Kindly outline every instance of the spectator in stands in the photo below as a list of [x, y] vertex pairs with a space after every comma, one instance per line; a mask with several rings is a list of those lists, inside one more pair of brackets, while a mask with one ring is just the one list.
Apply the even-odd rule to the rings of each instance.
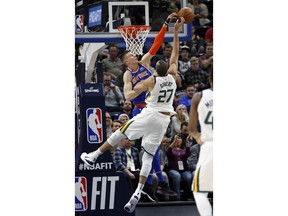
[[213, 27], [210, 27], [205, 33], [205, 43], [208, 44], [213, 44]]
[[201, 3], [201, 0], [191, 0], [190, 3], [187, 4], [187, 7], [190, 7], [194, 13], [195, 15], [193, 23], [194, 26], [203, 26], [207, 25], [211, 26], [212, 24], [210, 20], [208, 18], [209, 14], [208, 7], [203, 3]]
[[[182, 140], [181, 147], [184, 147], [186, 145], [186, 141], [189, 134], [188, 127], [188, 122], [186, 121], [184, 122], [182, 122], [180, 126], [180, 131], [179, 136], [180, 136]], [[190, 146], [191, 147], [190, 139], [188, 139]]]
[[184, 76], [180, 73], [178, 72], [176, 76], [176, 83], [177, 87], [174, 95], [173, 104], [174, 110], [178, 105], [179, 99], [184, 95], [185, 95], [184, 78]]
[[130, 196], [132, 195], [138, 184], [140, 171], [140, 166], [139, 153], [138, 149], [133, 147], [133, 142], [128, 139], [129, 138], [124, 138], [121, 142], [122, 146], [116, 148], [114, 153], [113, 160], [114, 163], [116, 168], [116, 171], [123, 171], [124, 176], [127, 180], [129, 191]]
[[116, 80], [117, 77], [122, 74], [122, 62], [120, 58], [118, 56], [118, 49], [117, 45], [113, 44], [114, 45], [110, 45], [108, 49], [108, 54], [109, 54], [107, 58], [106, 58], [102, 61], [103, 65], [103, 71], [109, 72], [111, 74], [111, 78], [114, 80]]
[[193, 24], [192, 26], [192, 38], [184, 43], [191, 49], [191, 56], [199, 56], [204, 54], [204, 48], [205, 42], [203, 38], [202, 38], [198, 35], [197, 34], [195, 30], [195, 26]]
[[153, 0], [153, 1], [149, 3], [150, 9], [151, 12], [148, 13], [152, 14], [151, 29], [153, 31], [159, 31], [161, 28], [166, 19], [169, 14], [171, 14], [169, 10], [169, 2], [167, 1], [157, 1]]
[[180, 200], [180, 187], [181, 179], [183, 180], [184, 184], [184, 191], [182, 195], [182, 200], [187, 200], [189, 195], [191, 191], [192, 179], [192, 174], [190, 170], [189, 172], [187, 161], [187, 159], [190, 155], [190, 145], [187, 138], [186, 142], [186, 146], [183, 148], [181, 148], [182, 138], [177, 134], [176, 134], [171, 144], [168, 148], [166, 153], [168, 160], [168, 167], [167, 165], [168, 175], [171, 180], [172, 180], [173, 184], [173, 189], [177, 194], [176, 200]]
[[166, 152], [167, 145], [169, 146], [171, 143], [172, 137], [173, 139], [172, 132], [172, 122], [170, 119], [170, 122], [167, 128], [166, 133], [165, 133], [161, 142], [160, 148], [164, 151]]
[[190, 67], [190, 58], [189, 60], [190, 48], [187, 46], [185, 45], [181, 47], [180, 58], [180, 60], [178, 62], [178, 71], [184, 76], [186, 72]]
[[195, 144], [191, 147], [190, 146], [191, 152], [191, 153], [187, 160], [188, 165], [188, 169], [192, 172], [192, 176], [194, 177], [194, 175], [196, 168], [200, 152], [200, 144], [197, 143]]
[[175, 111], [176, 111], [176, 114], [171, 117], [171, 123], [172, 137], [176, 136], [175, 135], [175, 134], [179, 134], [181, 132], [180, 127], [181, 127], [181, 123], [190, 121], [189, 120], [189, 118], [186, 106], [182, 104], [178, 105]]
[[176, 12], [176, 13], [180, 10], [181, 6], [180, 2], [176, 0], [170, 0], [170, 2], [168, 10], [170, 13], [175, 12]]
[[193, 85], [198, 89], [196, 90], [201, 91], [204, 89], [209, 87], [209, 83], [208, 78], [209, 80], [209, 74], [201, 69], [199, 65], [199, 58], [198, 58], [194, 56], [190, 58], [190, 67], [188, 71], [186, 73], [184, 77], [185, 81], [184, 82], [185, 86], [189, 85], [189, 84]]
[[[161, 189], [161, 185], [163, 184], [168, 185], [169, 189], [170, 188], [169, 184], [169, 180], [167, 175], [165, 171], [163, 170], [165, 166], [166, 163], [167, 165], [167, 159], [165, 154], [160, 148], [159, 153], [160, 161], [161, 173], [163, 177], [163, 181], [162, 181], [158, 178], [159, 174], [154, 172], [149, 174], [152, 175], [152, 179], [153, 185], [149, 185], [146, 181], [145, 187], [147, 188], [148, 187], [150, 191], [152, 188], [152, 196], [153, 200], [155, 198], [158, 202], [159, 200], [157, 196], [155, 196], [156, 193], [162, 195], [166, 201], [169, 197], [177, 196], [175, 192], [171, 190], [174, 194], [173, 196], [170, 193], [170, 196]], [[142, 164], [142, 157], [144, 152], [143, 148], [140, 152], [140, 157], [139, 155], [141, 166]], [[151, 196], [151, 193], [148, 194]]]
[[106, 110], [109, 112], [120, 112], [121, 110], [120, 106], [124, 103], [124, 97], [118, 86], [117, 86], [112, 83], [112, 79], [111, 74], [107, 73], [104, 73], [103, 79], [105, 98], [105, 102]]
[[118, 119], [122, 124], [123, 125], [129, 120], [130, 120], [129, 116], [126, 114], [120, 114], [118, 118]]
[[116, 80], [115, 81], [115, 85], [117, 85], [120, 89], [122, 93], [123, 91], [124, 84], [123, 77], [124, 73], [126, 70], [126, 69], [123, 65], [122, 68], [121, 75], [117, 76]]
[[208, 74], [212, 72], [213, 68], [213, 44], [209, 43], [211, 44], [207, 44], [206, 47], [205, 51], [205, 55], [201, 56], [199, 59], [199, 63], [201, 68], [208, 73]]
[[187, 111], [189, 114], [190, 108], [190, 107], [192, 99], [193, 96], [196, 91], [196, 88], [192, 85], [190, 84], [186, 86], [185, 95], [183, 95], [180, 99], [178, 103], [180, 105], [185, 105]]
[[[169, 184], [169, 179], [167, 174], [164, 170], [165, 167], [167, 167], [168, 160], [166, 155], [166, 151], [163, 151], [161, 148], [159, 152], [160, 158], [161, 167], [163, 178], [164, 178], [164, 182], [166, 182], [168, 186]], [[158, 196], [160, 201], [161, 199], [162, 201], [162, 196], [164, 201], [168, 201], [169, 200], [169, 196], [164, 194], [163, 193], [160, 187], [158, 185], [157, 188], [156, 193]], [[154, 172], [153, 176], [154, 174], [157, 179], [157, 176]]]
[[173, 48], [171, 44], [169, 44], [169, 43], [165, 45], [163, 51], [163, 55], [156, 54], [152, 59], [151, 61], [151, 65], [154, 69], [155, 68], [156, 62], [160, 60], [162, 60], [169, 64], [169, 60], [171, 56]]
[[114, 120], [111, 125], [111, 131], [110, 132], [106, 134], [107, 138], [119, 128], [123, 125], [122, 124], [119, 120]]
[[120, 114], [124, 114], [128, 115], [128, 116], [130, 119], [133, 118], [132, 112], [133, 108], [133, 105], [131, 101], [129, 100], [125, 100], [123, 105], [122, 108], [122, 112], [119, 112], [121, 113], [115, 115], [115, 119], [119, 119], [118, 118]]
[[[119, 128], [123, 125], [122, 124], [119, 120], [115, 120], [112, 122], [111, 131], [108, 135], [108, 133], [106, 134], [107, 138]], [[112, 156], [112, 159], [116, 148], [121, 146], [122, 145], [120, 141], [118, 144], [113, 147], [111, 145], [110, 152]]]
[[110, 134], [112, 130], [112, 122], [113, 124], [112, 119], [110, 115], [109, 112], [105, 112], [106, 122], [106, 135]]

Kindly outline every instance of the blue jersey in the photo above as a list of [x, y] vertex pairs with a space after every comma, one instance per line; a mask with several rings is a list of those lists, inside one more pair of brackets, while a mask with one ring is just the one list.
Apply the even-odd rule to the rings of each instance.
[[[139, 67], [137, 71], [136, 72], [132, 72], [132, 70], [128, 68], [126, 69], [131, 73], [132, 79], [131, 81], [132, 85], [132, 89], [141, 81], [146, 79], [152, 75], [152, 72], [147, 68], [141, 64], [139, 62]], [[137, 98], [132, 99], [132, 103], [135, 105], [140, 104], [145, 104], [146, 92], [146, 90], [136, 97]], [[134, 108], [133, 112], [133, 116], [134, 116], [139, 113], [140, 113], [143, 108], [143, 107], [141, 108]]]
[[[152, 75], [152, 72], [141, 64], [139, 62], [139, 67], [137, 71], [136, 72], [132, 72], [132, 70], [128, 68], [127, 69], [131, 74], [132, 78], [131, 83], [132, 81], [132, 89], [141, 81], [146, 79]], [[132, 101], [134, 105], [139, 104], [144, 104], [145, 102], [146, 94], [146, 90], [136, 97], [137, 98], [132, 99]]]

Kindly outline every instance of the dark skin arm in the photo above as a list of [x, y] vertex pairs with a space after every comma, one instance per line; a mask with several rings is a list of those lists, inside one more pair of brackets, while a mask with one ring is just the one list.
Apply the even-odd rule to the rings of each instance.
[[195, 93], [192, 99], [190, 110], [190, 115], [188, 128], [189, 130], [189, 134], [190, 138], [194, 138], [198, 144], [202, 144], [203, 143], [201, 139], [201, 135], [198, 131], [197, 129], [198, 119], [198, 113], [197, 109], [201, 98], [201, 94], [199, 93]]

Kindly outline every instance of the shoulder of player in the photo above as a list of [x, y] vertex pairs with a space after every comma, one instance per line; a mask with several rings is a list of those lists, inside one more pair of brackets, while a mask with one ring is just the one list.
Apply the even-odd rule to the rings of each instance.
[[126, 79], [130, 79], [131, 82], [132, 77], [131, 72], [128, 70], [126, 70], [123, 75], [123, 79], [125, 80]]
[[197, 103], [197, 105], [200, 101], [202, 97], [202, 93], [200, 92], [198, 92], [194, 94], [192, 99], [192, 103]]
[[156, 76], [153, 75], [149, 77], [145, 80], [144, 81], [146, 84], [150, 86], [155, 84], [156, 80], [155, 82]]

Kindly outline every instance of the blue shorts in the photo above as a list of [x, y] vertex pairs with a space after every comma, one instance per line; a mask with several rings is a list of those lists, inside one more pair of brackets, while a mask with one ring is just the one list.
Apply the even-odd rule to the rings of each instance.
[[134, 117], [142, 111], [144, 107], [140, 107], [142, 108], [134, 108], [132, 112], [133, 117]]

